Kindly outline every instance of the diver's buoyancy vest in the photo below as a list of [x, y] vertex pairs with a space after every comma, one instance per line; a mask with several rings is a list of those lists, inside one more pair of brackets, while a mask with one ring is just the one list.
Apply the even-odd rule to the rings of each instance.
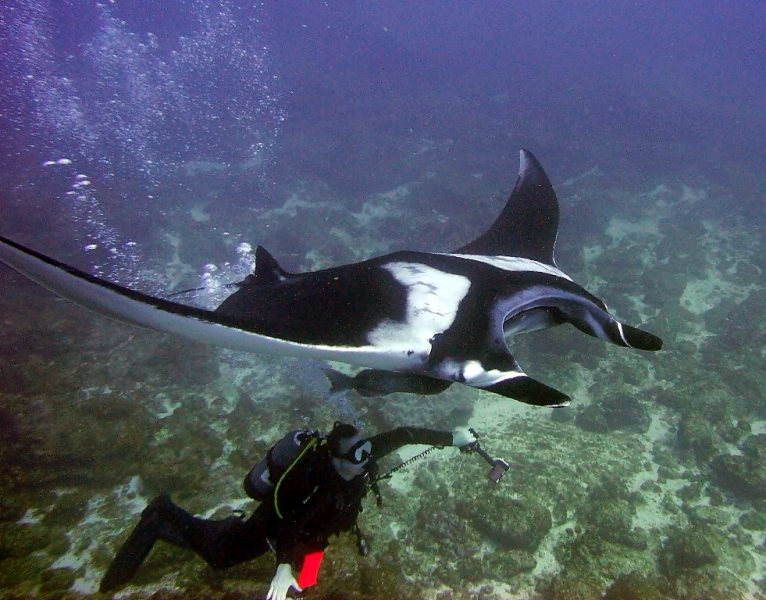
[[247, 495], [251, 498], [261, 502], [271, 498], [276, 486], [280, 479], [313, 440], [318, 440], [320, 436], [319, 431], [305, 429], [290, 431], [273, 446], [262, 460], [249, 472], [244, 481], [244, 488]]

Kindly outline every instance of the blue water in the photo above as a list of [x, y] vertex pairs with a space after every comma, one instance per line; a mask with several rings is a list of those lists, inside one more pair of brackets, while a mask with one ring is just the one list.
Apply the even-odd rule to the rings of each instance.
[[[766, 158], [766, 4], [752, 1], [410, 2], [345, 2], [290, 0], [263, 3], [9, 0], [0, 8], [0, 234], [119, 283], [159, 295], [203, 286], [186, 301], [214, 307], [252, 267], [252, 247], [265, 245], [288, 270], [315, 269], [403, 249], [449, 251], [472, 239], [495, 218], [515, 181], [520, 147], [542, 160], [563, 205], [558, 264], [627, 320], [663, 335], [667, 349], [660, 357], [626, 356], [571, 332], [528, 336], [515, 344], [527, 370], [574, 395], [572, 412], [496, 412], [474, 391], [451, 389], [439, 398], [362, 399], [352, 393], [328, 398], [318, 365], [211, 351], [118, 327], [61, 304], [0, 267], [0, 474], [0, 551], [0, 595], [88, 594], [135, 518], [136, 500], [167, 490], [200, 512], [241, 495], [238, 480], [285, 427], [328, 427], [338, 417], [378, 430], [407, 423], [449, 428], [474, 419], [492, 433], [488, 442], [519, 466], [493, 493], [500, 504], [526, 498], [528, 515], [550, 510], [553, 520], [533, 550], [506, 549], [477, 522], [486, 500], [480, 469], [433, 461], [388, 494], [402, 503], [389, 513], [365, 512], [380, 542], [366, 563], [346, 551], [313, 599], [339, 590], [367, 597], [440, 597], [528, 598], [673, 597], [764, 598], [766, 454], [759, 450], [766, 422], [763, 247]], [[264, 594], [272, 565], [236, 572], [217, 587], [194, 558], [162, 554], [140, 585], [176, 586], [213, 597], [222, 589]], [[93, 547], [70, 532], [97, 513], [109, 521], [92, 531]]]

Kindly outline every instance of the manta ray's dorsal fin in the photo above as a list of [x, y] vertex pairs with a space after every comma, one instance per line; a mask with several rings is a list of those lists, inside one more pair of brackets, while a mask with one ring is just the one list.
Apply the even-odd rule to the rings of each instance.
[[531, 152], [521, 149], [519, 175], [513, 191], [502, 212], [486, 232], [468, 244], [454, 251], [457, 254], [471, 254], [493, 256], [513, 256], [532, 259], [555, 267], [554, 252], [559, 222], [559, 207], [554, 189], [541, 165]]
[[284, 270], [267, 250], [261, 246], [257, 246], [255, 254], [255, 264], [254, 273], [243, 282], [246, 285], [254, 285], [258, 286], [265, 285], [272, 285], [291, 277], [291, 274]]

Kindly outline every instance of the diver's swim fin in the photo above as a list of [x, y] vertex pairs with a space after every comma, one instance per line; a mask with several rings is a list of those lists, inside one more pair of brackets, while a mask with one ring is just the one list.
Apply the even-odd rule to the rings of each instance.
[[141, 519], [116, 555], [101, 581], [99, 589], [101, 593], [109, 592], [126, 584], [132, 579], [158, 539], [158, 531], [163, 521], [160, 508], [171, 502], [168, 495], [163, 495], [154, 499], [142, 513]]

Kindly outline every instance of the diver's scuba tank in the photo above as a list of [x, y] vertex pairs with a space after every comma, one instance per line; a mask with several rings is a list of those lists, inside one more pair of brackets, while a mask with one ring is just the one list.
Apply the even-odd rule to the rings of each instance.
[[286, 471], [300, 456], [302, 452], [312, 440], [318, 440], [322, 435], [316, 430], [303, 429], [290, 431], [273, 446], [262, 460], [249, 472], [244, 481], [244, 488], [247, 495], [254, 500], [262, 501], [270, 499], [277, 483]]

